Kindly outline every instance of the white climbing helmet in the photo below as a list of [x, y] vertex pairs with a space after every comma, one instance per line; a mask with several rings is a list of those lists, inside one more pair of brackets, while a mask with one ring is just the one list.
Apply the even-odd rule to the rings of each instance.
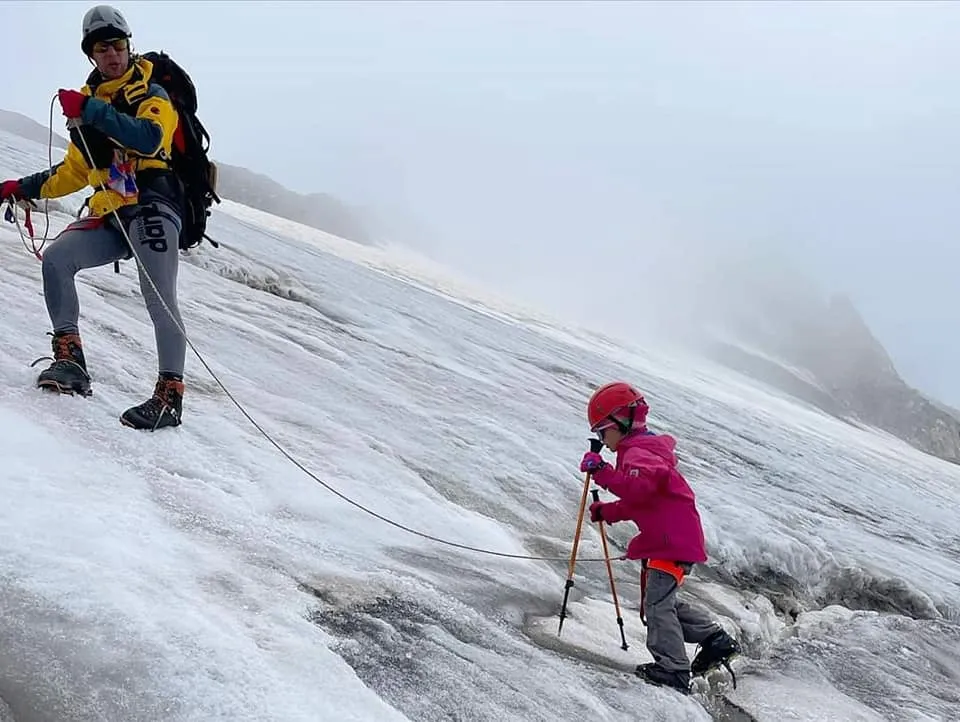
[[98, 5], [87, 11], [83, 18], [82, 25], [82, 35], [81, 48], [86, 55], [90, 57], [93, 44], [102, 40], [111, 40], [119, 38], [131, 38], [132, 34], [126, 20], [118, 10], [110, 6], [104, 5]]

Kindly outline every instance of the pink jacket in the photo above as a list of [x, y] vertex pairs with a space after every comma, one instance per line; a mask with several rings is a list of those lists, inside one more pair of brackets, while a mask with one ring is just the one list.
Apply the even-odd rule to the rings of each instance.
[[676, 440], [668, 435], [658, 435], [643, 431], [633, 431], [622, 439], [617, 449], [616, 469], [608, 465], [593, 473], [595, 483], [619, 497], [618, 501], [606, 503], [602, 508], [603, 519], [610, 524], [632, 519], [641, 531], [629, 543], [626, 556], [630, 559], [655, 559], [678, 562], [702, 563], [707, 559], [704, 536], [692, 489], [677, 469], [675, 452]]

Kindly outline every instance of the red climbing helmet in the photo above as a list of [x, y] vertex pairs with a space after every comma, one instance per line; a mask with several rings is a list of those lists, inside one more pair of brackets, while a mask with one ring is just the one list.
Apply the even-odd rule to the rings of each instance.
[[649, 409], [642, 394], [627, 382], [612, 382], [602, 386], [594, 392], [588, 403], [587, 415], [591, 431], [596, 431], [604, 425], [616, 425], [624, 431], [629, 430], [634, 424], [645, 425]]

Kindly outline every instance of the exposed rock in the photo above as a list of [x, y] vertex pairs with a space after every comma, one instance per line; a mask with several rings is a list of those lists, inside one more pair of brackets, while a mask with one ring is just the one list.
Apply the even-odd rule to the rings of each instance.
[[728, 366], [813, 404], [834, 416], [850, 419], [884, 430], [925, 452], [960, 464], [960, 419], [954, 410], [929, 398], [903, 381], [886, 349], [873, 334], [849, 298], [839, 295], [826, 301], [807, 290], [798, 294], [800, 286], [787, 284], [775, 288], [768, 286], [749, 303], [750, 313], [728, 318], [725, 327], [737, 341], [714, 337], [708, 344], [709, 355]]

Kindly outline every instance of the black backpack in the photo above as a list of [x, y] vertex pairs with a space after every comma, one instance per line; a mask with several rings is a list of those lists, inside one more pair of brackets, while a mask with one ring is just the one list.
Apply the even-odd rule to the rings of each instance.
[[162, 52], [146, 52], [140, 56], [151, 62], [153, 69], [151, 80], [164, 88], [179, 115], [179, 123], [174, 138], [171, 162], [171, 167], [184, 186], [184, 214], [179, 246], [182, 250], [196, 246], [205, 238], [216, 247], [218, 243], [206, 235], [206, 226], [212, 204], [222, 202], [216, 193], [217, 167], [208, 157], [210, 136], [196, 115], [197, 107], [197, 96], [196, 89], [189, 75], [171, 58]]

